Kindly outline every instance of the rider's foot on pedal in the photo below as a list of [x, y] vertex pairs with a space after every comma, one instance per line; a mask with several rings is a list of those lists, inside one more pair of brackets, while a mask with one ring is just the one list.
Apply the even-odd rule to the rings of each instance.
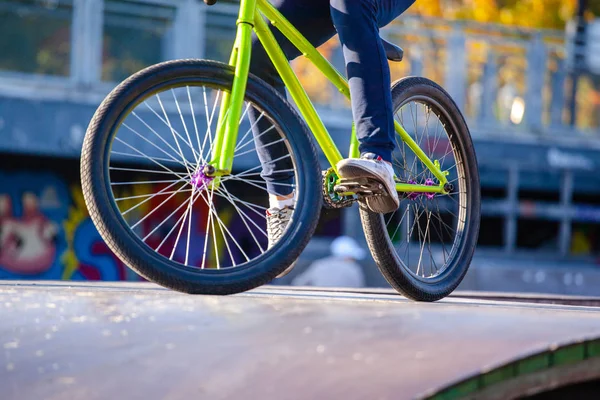
[[379, 156], [373, 153], [364, 153], [359, 159], [353, 158], [341, 160], [337, 165], [338, 172], [341, 178], [347, 179], [362, 178], [370, 178], [382, 183], [384, 187], [385, 194], [378, 196], [371, 196], [364, 198], [369, 209], [376, 213], [387, 213], [395, 211], [399, 206], [399, 198], [395, 188], [394, 173], [392, 165], [386, 162]]
[[[282, 208], [270, 208], [266, 211], [268, 243], [268, 248], [272, 247], [281, 237], [285, 231], [292, 217], [294, 209], [293, 207], [284, 207]], [[280, 278], [288, 274], [294, 267], [296, 263], [295, 260], [287, 269], [276, 277]]]

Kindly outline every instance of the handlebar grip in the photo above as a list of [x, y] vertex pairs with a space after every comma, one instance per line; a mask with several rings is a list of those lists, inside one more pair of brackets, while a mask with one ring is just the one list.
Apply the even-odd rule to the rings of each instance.
[[210, 6], [210, 5], [214, 5], [217, 1], [218, 0], [204, 0], [204, 3]]

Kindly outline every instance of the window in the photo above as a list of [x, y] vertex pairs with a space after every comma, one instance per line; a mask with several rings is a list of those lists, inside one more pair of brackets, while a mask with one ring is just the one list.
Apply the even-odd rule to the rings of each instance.
[[105, 0], [102, 63], [102, 80], [109, 81], [120, 81], [132, 74], [148, 66], [165, 60], [168, 49], [171, 30], [175, 16], [175, 7], [171, 6], [151, 4], [145, 4], [132, 1], [117, 1]]
[[206, 22], [206, 47], [205, 58], [216, 60], [223, 62], [228, 62], [234, 43], [236, 31], [237, 8], [230, 7], [226, 7], [224, 1], [223, 4], [219, 3], [216, 6], [208, 8]]
[[0, 0], [0, 25], [2, 33], [0, 37], [0, 48], [2, 52], [0, 59], [0, 70], [63, 76], [69, 75], [70, 69], [72, 4], [72, 0]]

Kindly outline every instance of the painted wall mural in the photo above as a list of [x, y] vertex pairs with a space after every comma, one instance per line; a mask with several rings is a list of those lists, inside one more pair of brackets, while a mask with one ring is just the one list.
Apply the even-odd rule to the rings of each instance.
[[[79, 184], [70, 184], [55, 173], [26, 172], [8, 173], [0, 171], [0, 279], [100, 280], [109, 281], [142, 279], [119, 260], [105, 244], [88, 215]], [[132, 208], [131, 217], [138, 218], [157, 206], [154, 201], [148, 201], [141, 204], [138, 197], [145, 193], [155, 193], [162, 188], [144, 184], [121, 189], [117, 196], [134, 198], [118, 203], [122, 210]], [[172, 225], [161, 223], [173, 208], [168, 205], [153, 213], [137, 227], [143, 235], [156, 232], [148, 238], [147, 244], [158, 245]], [[200, 258], [205, 236], [206, 214], [198, 201], [191, 232], [192, 241], [195, 245], [190, 252], [190, 261]], [[240, 229], [244, 226], [238, 215], [232, 211], [221, 216], [230, 229]], [[174, 249], [175, 259], [184, 258], [185, 246], [181, 243]], [[168, 240], [160, 252], [169, 255], [174, 246]], [[224, 243], [219, 243], [220, 255], [225, 253]], [[241, 261], [242, 254], [233, 254]], [[209, 264], [215, 264], [215, 260], [209, 260]], [[249, 233], [248, 240], [253, 240]]]
[[126, 268], [110, 251], [94, 227], [84, 207], [80, 188], [76, 186], [71, 187], [56, 174], [35, 172], [4, 173], [0, 171], [0, 279], [109, 280], [141, 279]]

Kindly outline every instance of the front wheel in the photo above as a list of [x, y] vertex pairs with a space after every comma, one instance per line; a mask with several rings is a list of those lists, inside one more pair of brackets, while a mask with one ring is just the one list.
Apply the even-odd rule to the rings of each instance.
[[[418, 301], [436, 301], [450, 294], [460, 283], [468, 270], [477, 242], [480, 223], [480, 189], [478, 168], [474, 148], [467, 125], [459, 109], [449, 95], [438, 85], [428, 79], [417, 77], [408, 77], [395, 82], [392, 86], [394, 116], [431, 160], [439, 160], [442, 169], [449, 172], [447, 179], [453, 186], [453, 191], [447, 195], [416, 193], [399, 193], [401, 200], [399, 208], [392, 213], [383, 215], [370, 212], [366, 207], [361, 206], [360, 213], [368, 245], [378, 267], [388, 282], [403, 295]], [[396, 136], [397, 148], [392, 158], [396, 176], [402, 181], [416, 184], [435, 185], [440, 183], [400, 138]]]
[[[215, 133], [222, 97], [231, 91], [235, 71], [225, 64], [200, 60], [169, 61], [146, 68], [126, 80], [111, 92], [97, 110], [86, 133], [81, 160], [81, 176], [84, 198], [92, 220], [108, 246], [123, 262], [148, 280], [178, 291], [201, 294], [228, 294], [245, 291], [266, 283], [285, 270], [298, 256], [314, 232], [321, 207], [320, 173], [317, 156], [305, 125], [286, 101], [271, 87], [254, 76], [249, 76], [231, 174], [220, 178], [218, 182], [205, 172], [216, 142]], [[277, 154], [270, 167], [287, 179], [278, 179], [275, 188], [283, 194], [294, 192], [298, 201], [285, 231], [275, 243], [269, 243], [267, 229], [268, 193], [259, 158], [268, 150]]]

